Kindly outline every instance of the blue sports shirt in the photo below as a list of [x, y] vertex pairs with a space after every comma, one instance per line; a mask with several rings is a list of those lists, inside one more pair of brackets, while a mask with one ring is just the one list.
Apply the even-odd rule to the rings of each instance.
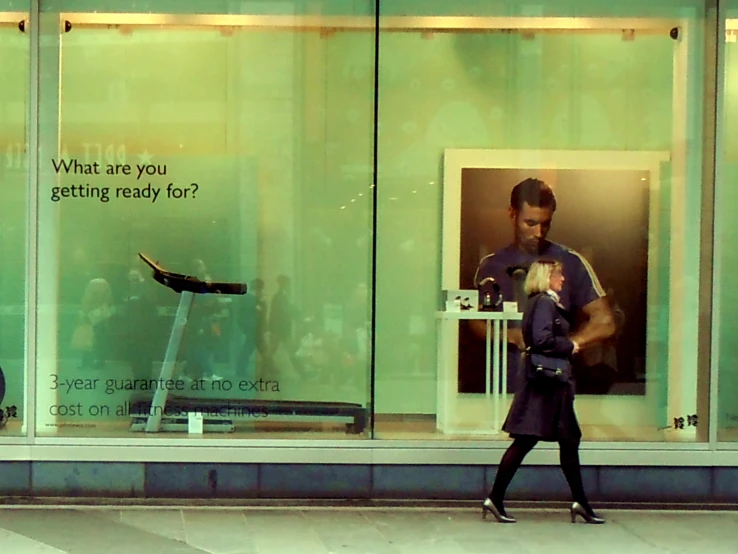
[[[583, 256], [568, 247], [546, 240], [545, 246], [538, 255], [532, 255], [521, 250], [513, 244], [483, 258], [479, 263], [474, 279], [474, 284], [477, 288], [480, 282], [488, 277], [492, 277], [499, 284], [503, 301], [518, 301], [518, 311], [526, 311], [527, 297], [523, 291], [524, 275], [517, 281], [510, 275], [515, 267], [524, 267], [526, 273], [531, 264], [538, 259], [553, 259], [561, 262], [565, 279], [562, 290], [559, 295], [562, 306], [571, 314], [573, 322], [579, 311], [594, 300], [604, 297], [605, 293], [593, 269]], [[508, 358], [507, 387], [509, 391], [514, 391], [519, 384], [517, 380], [517, 370], [520, 358], [520, 353], [515, 345], [508, 344]], [[512, 321], [508, 323], [510, 328], [520, 328], [522, 322]], [[502, 304], [496, 308], [501, 312]]]
[[599, 298], [604, 297], [605, 293], [593, 269], [583, 256], [569, 248], [553, 242], [547, 241], [541, 252], [537, 255], [528, 254], [514, 245], [510, 245], [481, 259], [474, 278], [475, 288], [487, 277], [493, 277], [499, 285], [504, 301], [518, 301], [520, 310], [524, 311], [527, 298], [522, 290], [523, 277], [516, 288], [516, 282], [510, 274], [513, 268], [523, 267], [527, 270], [533, 262], [539, 259], [553, 259], [562, 263], [565, 281], [562, 290], [559, 294], [562, 306], [574, 316], [586, 305]]

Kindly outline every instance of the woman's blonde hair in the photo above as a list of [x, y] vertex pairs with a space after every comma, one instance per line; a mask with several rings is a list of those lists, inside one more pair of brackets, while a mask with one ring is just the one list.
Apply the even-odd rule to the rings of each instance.
[[559, 270], [563, 270], [562, 264], [555, 260], [538, 260], [531, 265], [524, 284], [524, 290], [527, 295], [542, 293], [548, 291], [550, 287], [550, 280], [554, 271]]
[[98, 308], [112, 305], [112, 291], [108, 282], [102, 278], [95, 278], [88, 283], [84, 292], [82, 303], [82, 311], [85, 313]]

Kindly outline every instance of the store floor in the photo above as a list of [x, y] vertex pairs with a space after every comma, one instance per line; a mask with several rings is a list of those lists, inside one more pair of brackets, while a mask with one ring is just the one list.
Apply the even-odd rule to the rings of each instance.
[[193, 554], [203, 553], [220, 554], [356, 554], [360, 553], [397, 554], [454, 554], [502, 552], [507, 554], [596, 552], [600, 554], [677, 554], [732, 554], [736, 552], [735, 532], [738, 527], [738, 512], [600, 511], [609, 521], [604, 525], [570, 524], [566, 509], [508, 509], [518, 520], [517, 524], [507, 525], [481, 520], [479, 510], [469, 508], [269, 508], [140, 508], [20, 507], [4, 506], [0, 509], [0, 550], [16, 554], [116, 554], [120, 553]]

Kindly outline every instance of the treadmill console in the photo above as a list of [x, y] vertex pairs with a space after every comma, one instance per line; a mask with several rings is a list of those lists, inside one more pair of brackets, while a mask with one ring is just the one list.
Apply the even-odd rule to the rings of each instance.
[[156, 281], [178, 293], [185, 292], [190, 292], [196, 294], [209, 294], [242, 295], [247, 293], [247, 285], [243, 283], [231, 283], [203, 281], [195, 277], [168, 271], [163, 268], [157, 263], [143, 253], [139, 253], [139, 257], [153, 270], [153, 277]]

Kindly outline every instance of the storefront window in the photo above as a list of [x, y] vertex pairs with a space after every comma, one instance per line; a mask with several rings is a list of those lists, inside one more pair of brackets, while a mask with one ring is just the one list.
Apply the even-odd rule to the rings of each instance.
[[[374, 2], [334, 2], [229, 2], [230, 13], [212, 13], [221, 4], [208, 1], [109, 3], [42, 1], [40, 210], [37, 434], [44, 436], [119, 437], [230, 432], [244, 438], [362, 438], [369, 435], [369, 328], [371, 299], [374, 70]], [[177, 278], [158, 276], [144, 257], [165, 270], [190, 276], [198, 283], [194, 294]], [[211, 281], [248, 286], [246, 295], [236, 287], [210, 286]]]
[[[1, 252], [8, 266], [0, 281], [5, 393], [0, 409], [12, 416], [5, 433], [23, 433], [27, 265], [34, 268], [35, 305], [35, 434], [44, 437], [169, 437], [308, 438], [506, 441], [501, 425], [520, 382], [520, 324], [526, 300], [521, 285], [531, 261], [541, 256], [562, 258], [568, 275], [564, 298], [578, 333], [591, 339], [574, 361], [575, 404], [585, 440], [592, 442], [701, 442], [707, 440], [709, 369], [705, 266], [713, 252], [704, 243], [713, 203], [705, 194], [713, 147], [710, 38], [715, 26], [709, 0], [509, 3], [394, 0], [260, 2], [40, 0], [38, 104], [28, 107], [29, 40], [18, 25], [29, 5], [0, 0], [0, 53], [5, 84], [0, 95], [4, 153]], [[732, 441], [732, 366], [729, 277], [732, 255], [725, 245], [717, 247], [720, 439]], [[26, 119], [38, 118], [38, 208], [32, 264], [26, 264], [28, 171]], [[729, 231], [731, 128], [725, 124], [724, 156], [718, 169], [717, 241]], [[724, 117], [731, 116], [732, 13], [727, 9]], [[517, 184], [533, 189], [533, 201], [513, 202]], [[479, 312], [482, 283], [490, 288], [490, 312]], [[551, 217], [542, 224], [525, 210], [541, 208]], [[525, 252], [524, 239], [538, 232], [536, 250]]]
[[[567, 303], [580, 326], [589, 323], [608, 339], [597, 341], [575, 358], [576, 408], [586, 441], [692, 442], [706, 439], [696, 431], [708, 422], [699, 399], [698, 345], [702, 143], [704, 98], [706, 5], [701, 1], [630, 3], [587, 2], [571, 3], [408, 2], [387, 0], [381, 3], [377, 236], [376, 437], [390, 439], [507, 439], [499, 429], [518, 383], [514, 313], [526, 301], [516, 285], [516, 268], [524, 270], [537, 255], [521, 255], [515, 231], [529, 223], [520, 208], [509, 211], [513, 186], [529, 179], [543, 181], [555, 194], [556, 208], [545, 238], [561, 246], [545, 246], [540, 255], [561, 255], [572, 270]], [[487, 363], [484, 322], [480, 339], [468, 321], [436, 312], [447, 310], [444, 290], [476, 304], [477, 287], [483, 277], [493, 277], [501, 288], [498, 320], [490, 328], [500, 334], [509, 325], [508, 343], [489, 348], [491, 360]]]
[[0, 263], [2, 267], [0, 274], [0, 436], [26, 434], [25, 421], [26, 294], [27, 274], [26, 258], [28, 211], [28, 184], [27, 129], [29, 78], [29, 46], [28, 19], [29, 3], [25, 1], [0, 1], [0, 78], [4, 84], [0, 89], [0, 151], [2, 158], [0, 165]]

